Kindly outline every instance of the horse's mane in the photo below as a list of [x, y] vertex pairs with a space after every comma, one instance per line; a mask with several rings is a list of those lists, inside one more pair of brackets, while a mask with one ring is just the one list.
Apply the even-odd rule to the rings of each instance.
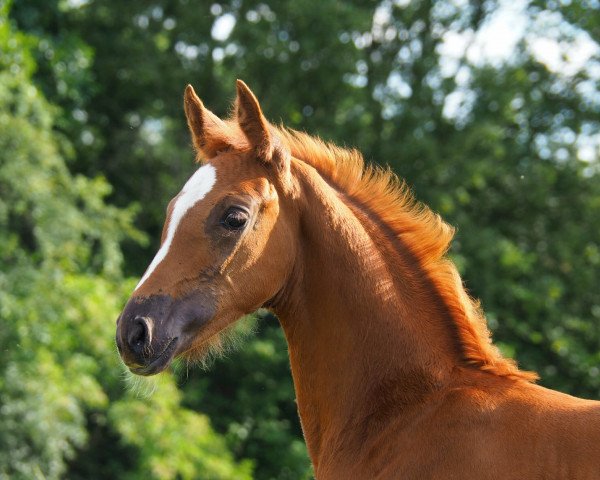
[[416, 258], [426, 277], [430, 281], [444, 303], [452, 319], [451, 324], [459, 341], [462, 357], [466, 364], [497, 375], [533, 381], [539, 377], [533, 372], [520, 371], [513, 360], [503, 357], [497, 347], [492, 344], [485, 318], [478, 302], [472, 299], [464, 289], [460, 276], [453, 262], [446, 255], [455, 230], [426, 206], [415, 200], [407, 186], [389, 169], [367, 165], [358, 151], [341, 148], [306, 134], [278, 127], [277, 133], [294, 157], [312, 166], [333, 186], [375, 215], [390, 228], [403, 246]]

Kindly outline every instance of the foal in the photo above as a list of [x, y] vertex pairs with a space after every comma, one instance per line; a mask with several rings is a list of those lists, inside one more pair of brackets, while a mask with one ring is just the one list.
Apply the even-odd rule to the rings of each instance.
[[235, 117], [224, 122], [205, 108], [190, 85], [186, 88], [184, 106], [193, 142], [202, 164], [169, 205], [160, 248], [117, 322], [117, 344], [123, 360], [135, 374], [152, 375], [165, 369], [176, 355], [196, 359], [238, 318], [263, 306], [276, 313], [285, 331], [301, 421], [317, 479], [534, 479], [600, 479], [600, 403], [575, 398], [534, 385], [535, 374], [521, 371], [492, 345], [483, 315], [464, 290], [455, 266], [444, 256], [454, 231], [423, 205], [415, 203], [404, 186], [389, 172], [364, 166], [360, 154], [331, 146], [301, 133], [275, 128], [267, 122], [253, 93], [238, 80]]

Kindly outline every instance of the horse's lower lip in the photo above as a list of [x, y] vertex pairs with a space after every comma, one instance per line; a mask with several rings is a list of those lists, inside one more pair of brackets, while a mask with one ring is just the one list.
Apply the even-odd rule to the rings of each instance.
[[174, 337], [169, 342], [163, 351], [153, 360], [148, 364], [144, 366], [140, 366], [130, 367], [131, 372], [137, 375], [146, 376], [157, 374], [166, 368], [172, 358], [178, 343], [178, 337]]

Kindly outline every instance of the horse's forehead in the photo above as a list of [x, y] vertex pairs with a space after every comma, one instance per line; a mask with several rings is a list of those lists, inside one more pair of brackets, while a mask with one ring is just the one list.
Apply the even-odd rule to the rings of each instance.
[[[237, 155], [225, 155], [213, 159], [209, 162], [217, 172], [215, 185], [206, 196], [205, 200], [212, 203], [220, 197], [226, 195], [238, 193], [245, 194], [257, 194], [261, 196], [267, 195], [270, 189], [270, 183], [266, 176], [265, 170], [259, 165]], [[193, 178], [195, 174], [187, 181], [193, 183]], [[184, 187], [176, 199], [183, 193]]]
[[183, 217], [188, 210], [197, 204], [203, 199], [212, 191], [214, 190], [220, 173], [214, 165], [207, 163], [196, 170], [192, 176], [188, 179], [178, 194], [172, 200], [170, 206], [170, 215]]

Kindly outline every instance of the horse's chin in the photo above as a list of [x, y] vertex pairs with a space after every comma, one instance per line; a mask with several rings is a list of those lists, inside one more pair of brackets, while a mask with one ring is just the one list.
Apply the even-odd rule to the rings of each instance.
[[181, 353], [176, 356], [182, 360], [189, 366], [195, 365], [203, 369], [208, 369], [217, 358], [221, 357], [228, 352], [234, 349], [237, 343], [235, 334], [233, 332], [233, 325], [231, 325], [206, 337], [198, 334], [186, 349], [182, 349]]

